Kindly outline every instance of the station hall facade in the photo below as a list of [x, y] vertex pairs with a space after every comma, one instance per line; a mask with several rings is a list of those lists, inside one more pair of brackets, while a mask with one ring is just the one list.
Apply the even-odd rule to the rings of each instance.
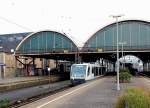
[[[45, 69], [48, 67], [54, 68], [58, 68], [58, 70], [69, 71], [68, 68], [71, 64], [75, 63], [86, 62], [93, 62], [101, 58], [105, 59], [108, 64], [115, 64], [116, 60], [116, 33], [117, 35], [116, 27], [116, 23], [112, 23], [102, 28], [95, 33], [86, 41], [84, 45], [81, 49], [65, 34], [54, 31], [47, 30], [43, 31], [39, 31], [34, 33], [22, 33], [10, 34], [0, 35], [0, 67], [1, 65], [0, 76], [1, 78], [21, 76], [46, 75]], [[125, 42], [124, 47], [124, 55], [134, 55], [138, 57], [147, 65], [149, 65], [150, 55], [150, 22], [139, 20], [127, 20], [118, 22], [118, 30], [119, 42]], [[121, 45], [119, 45], [119, 50], [121, 53]]]

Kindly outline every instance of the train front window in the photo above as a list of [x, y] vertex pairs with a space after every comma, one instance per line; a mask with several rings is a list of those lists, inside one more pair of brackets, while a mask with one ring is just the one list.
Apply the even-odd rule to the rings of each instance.
[[87, 66], [85, 65], [73, 65], [72, 68], [72, 72], [71, 70], [72, 76], [77, 77], [84, 77], [85, 75]]

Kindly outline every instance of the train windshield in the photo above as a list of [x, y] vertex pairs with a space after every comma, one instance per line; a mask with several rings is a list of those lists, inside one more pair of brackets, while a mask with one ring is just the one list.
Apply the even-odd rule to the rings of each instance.
[[72, 67], [71, 72], [72, 76], [77, 77], [84, 77], [86, 73], [86, 67], [88, 66], [84, 65], [72, 65]]

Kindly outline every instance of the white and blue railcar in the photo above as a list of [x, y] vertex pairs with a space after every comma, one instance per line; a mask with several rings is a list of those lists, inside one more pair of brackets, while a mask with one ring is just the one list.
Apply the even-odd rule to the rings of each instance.
[[105, 68], [106, 67], [103, 67], [98, 64], [82, 63], [84, 64], [73, 64], [71, 67], [70, 78], [71, 82], [73, 85], [83, 83], [89, 80], [91, 80], [99, 76], [104, 74]]

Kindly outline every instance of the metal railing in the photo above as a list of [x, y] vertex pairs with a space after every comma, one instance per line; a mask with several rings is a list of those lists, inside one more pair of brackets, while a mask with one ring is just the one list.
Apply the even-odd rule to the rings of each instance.
[[[79, 48], [81, 47], [77, 48], [59, 48], [43, 49], [29, 49], [19, 50], [15, 51], [15, 54], [45, 54], [47, 53], [58, 54], [56, 53], [60, 54], [58, 53], [64, 54], [75, 53], [73, 54], [78, 53], [82, 53], [93, 52], [98, 53], [112, 51], [112, 52], [116, 52], [116, 48], [118, 47], [115, 46], [103, 46], [99, 47], [85, 47]], [[150, 51], [150, 45], [144, 45], [142, 46], [124, 46], [123, 50], [124, 52], [129, 51]], [[119, 46], [119, 51], [122, 51], [121, 46]]]

